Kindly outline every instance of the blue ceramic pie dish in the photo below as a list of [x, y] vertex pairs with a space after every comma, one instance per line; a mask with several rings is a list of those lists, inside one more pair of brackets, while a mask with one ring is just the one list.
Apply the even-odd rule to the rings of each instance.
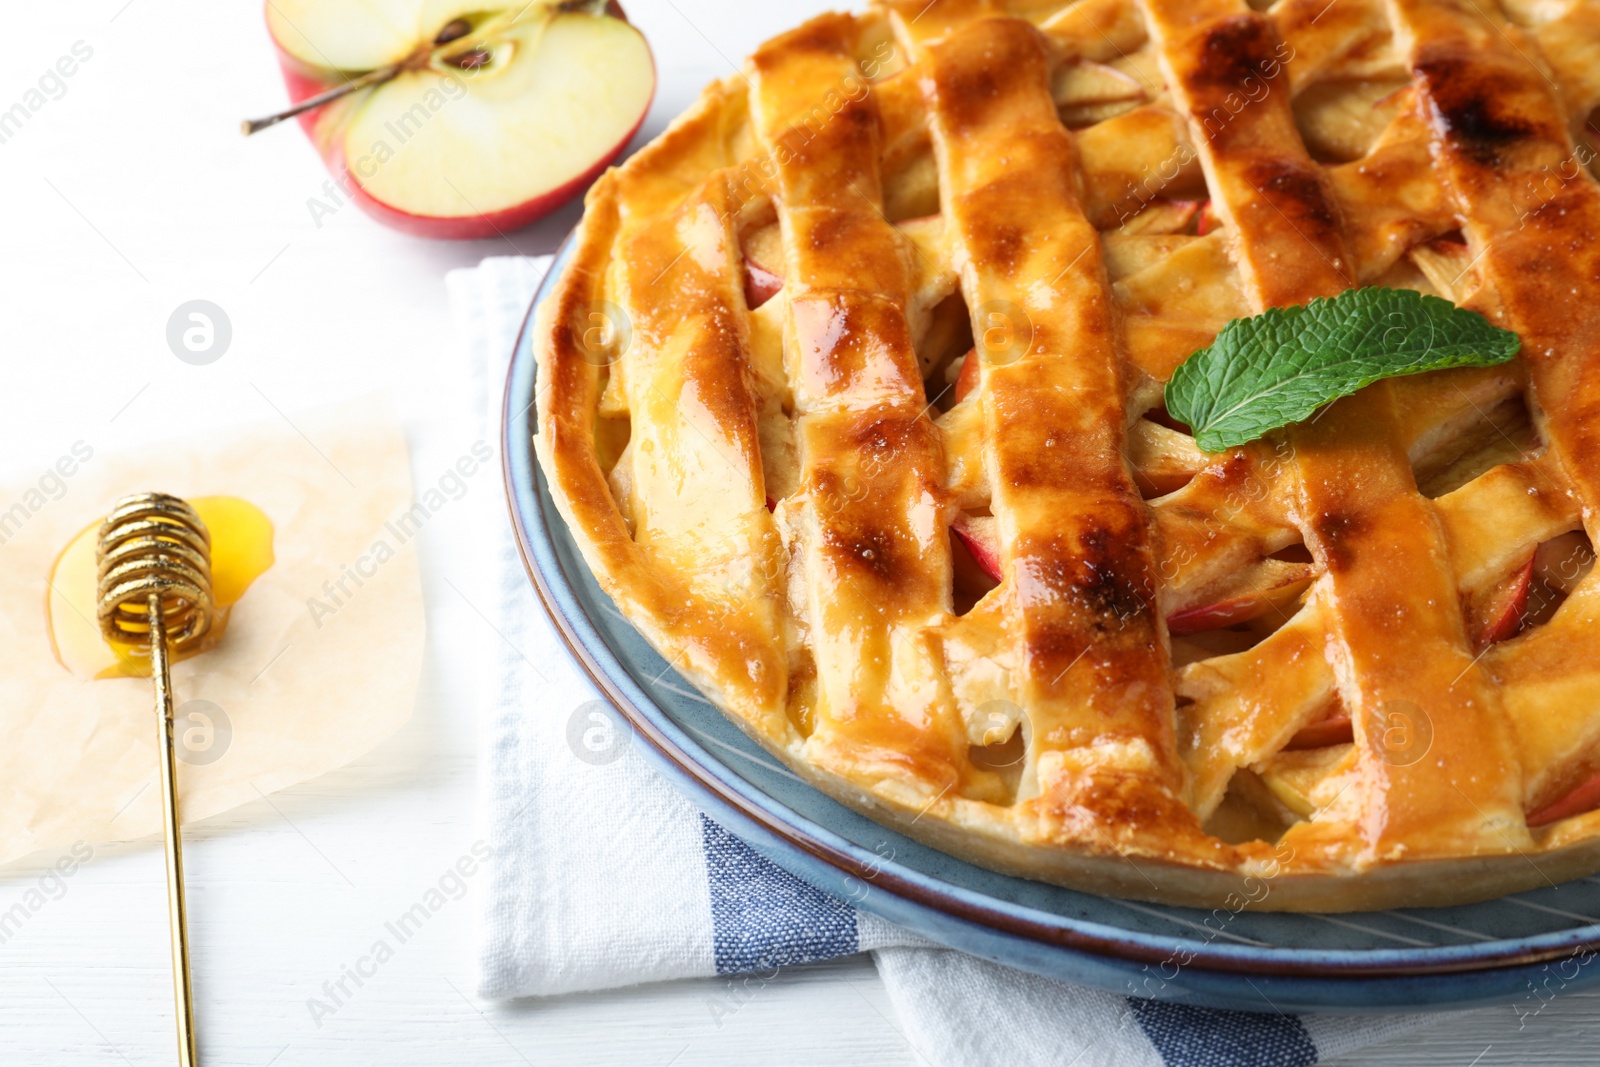
[[706, 701], [655, 652], [598, 587], [555, 508], [532, 452], [536, 367], [531, 345], [532, 313], [564, 270], [570, 251], [562, 250], [533, 300], [511, 361], [504, 402], [504, 473], [519, 549], [540, 597], [576, 659], [647, 743], [641, 748], [657, 769], [705, 812], [782, 868], [834, 895], [942, 943], [1007, 965], [1117, 993], [1225, 1009], [1291, 1012], [1389, 1012], [1527, 1000], [1532, 1009], [1552, 995], [1600, 985], [1600, 878], [1581, 879], [1471, 906], [1333, 915], [1211, 912], [1118, 900], [995, 873], [961, 861], [886, 828], [836, 802], [792, 774]]

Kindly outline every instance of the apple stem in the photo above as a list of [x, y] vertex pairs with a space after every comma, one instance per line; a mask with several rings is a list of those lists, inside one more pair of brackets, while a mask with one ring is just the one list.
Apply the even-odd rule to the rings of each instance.
[[248, 136], [331, 102], [353, 92], [383, 83], [394, 78], [405, 68], [405, 64], [394, 64], [368, 72], [337, 87], [303, 100], [287, 109], [263, 118], [243, 121], [241, 125], [242, 133]]
[[[304, 113], [325, 105], [353, 92], [388, 82], [405, 70], [423, 67], [449, 46], [453, 46], [446, 62], [458, 61], [462, 69], [473, 70], [488, 58], [481, 43], [474, 44], [471, 23], [464, 19], [456, 19], [446, 24], [429, 47], [424, 46], [405, 61], [376, 69], [349, 80], [345, 84], [305, 99], [287, 109], [263, 118], [243, 121], [241, 125], [242, 134], [249, 136]], [[557, 0], [544, 9], [546, 16], [567, 13], [622, 17], [615, 0]], [[536, 5], [530, 3], [510, 21], [514, 24], [522, 19], [523, 13]], [[480, 36], [499, 24], [491, 23], [477, 28]]]

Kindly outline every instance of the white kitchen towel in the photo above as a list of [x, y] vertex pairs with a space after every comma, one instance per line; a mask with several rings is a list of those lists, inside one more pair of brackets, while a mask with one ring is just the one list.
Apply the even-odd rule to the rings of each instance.
[[[701, 813], [649, 768], [624, 722], [602, 699], [570, 656], [537, 601], [504, 521], [493, 524], [491, 558], [499, 573], [494, 625], [501, 637], [484, 666], [486, 813], [494, 851], [480, 944], [480, 992], [487, 997], [545, 996], [670, 979], [759, 972], [873, 950], [903, 1031], [924, 1061], [940, 1067], [1056, 1065], [1252, 1065], [1282, 1067], [1315, 1063], [1418, 1025], [1425, 1017], [1300, 1017], [1197, 1009], [1106, 993], [1034, 976], [944, 949], [815, 889], [774, 865]], [[498, 441], [499, 390], [524, 311], [549, 262], [544, 259], [496, 258], [450, 274], [447, 283], [456, 326], [485, 374], [487, 430]]]

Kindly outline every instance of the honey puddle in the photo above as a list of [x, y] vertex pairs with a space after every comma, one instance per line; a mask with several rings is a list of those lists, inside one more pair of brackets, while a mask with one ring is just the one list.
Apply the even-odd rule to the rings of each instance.
[[[46, 607], [48, 626], [56, 659], [75, 676], [86, 679], [149, 676], [147, 651], [124, 644], [109, 644], [102, 638], [95, 620], [97, 569], [95, 550], [100, 521], [82, 530], [60, 553], [51, 570]], [[199, 643], [173, 658], [182, 659], [216, 646], [226, 631], [230, 608], [273, 563], [273, 526], [264, 512], [244, 499], [228, 496], [195, 497], [189, 501], [209, 530], [211, 541], [211, 574], [216, 613], [210, 630]]]

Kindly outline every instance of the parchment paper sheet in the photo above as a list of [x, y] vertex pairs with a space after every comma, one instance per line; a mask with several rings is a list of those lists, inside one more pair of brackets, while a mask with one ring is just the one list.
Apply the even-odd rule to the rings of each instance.
[[[215, 649], [173, 665], [179, 731], [198, 744], [179, 750], [180, 805], [185, 822], [199, 820], [347, 764], [395, 732], [411, 714], [422, 661], [424, 623], [415, 537], [430, 512], [425, 501], [413, 501], [407, 446], [386, 401], [360, 401], [240, 430], [121, 455], [100, 455], [0, 486], [0, 861], [75, 843], [133, 839], [160, 831], [157, 736], [149, 679], [79, 680], [61, 666], [52, 653], [45, 608], [49, 571], [58, 552], [85, 526], [103, 517], [116, 497], [153, 489], [185, 496], [234, 495], [258, 505], [273, 521], [275, 561], [234, 607], [226, 635]], [[183, 704], [205, 700], [221, 708], [232, 731], [206, 730], [200, 720], [184, 720]], [[83, 605], [82, 626], [93, 627], [93, 605]]]

